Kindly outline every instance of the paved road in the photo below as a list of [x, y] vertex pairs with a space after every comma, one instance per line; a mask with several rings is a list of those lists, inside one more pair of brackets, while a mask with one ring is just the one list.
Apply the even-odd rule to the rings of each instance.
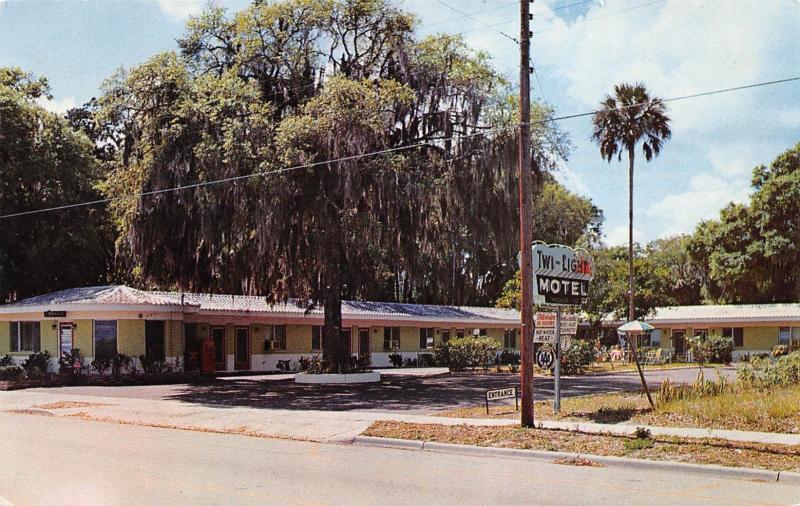
[[780, 484], [721, 480], [660, 470], [656, 472], [631, 469], [562, 466], [511, 458], [481, 457], [287, 441], [150, 428], [0, 413], [0, 432], [9, 438], [3, 448], [0, 469], [0, 505], [4, 499], [13, 504], [119, 505], [138, 504], [372, 504], [557, 504], [750, 505], [794, 504], [800, 501], [800, 489]]
[[[465, 373], [432, 377], [390, 375], [381, 384], [337, 386], [315, 385], [298, 385], [288, 379], [277, 380], [268, 378], [256, 380], [246, 377], [230, 378], [193, 385], [172, 385], [121, 387], [66, 387], [57, 390], [62, 393], [71, 394], [158, 400], [172, 400], [212, 407], [244, 407], [292, 410], [365, 411], [387, 412], [404, 411], [411, 413], [426, 414], [459, 406], [480, 405], [487, 389], [519, 385], [519, 374], [495, 374]], [[584, 395], [594, 393], [640, 389], [640, 381], [636, 372], [607, 375], [571, 377], [562, 379], [563, 396]], [[697, 375], [697, 368], [647, 371], [646, 377], [651, 388], [656, 387], [666, 378], [678, 383], [692, 383]], [[538, 377], [534, 380], [536, 399], [553, 399], [553, 379], [549, 377]], [[730, 377], [735, 375], [735, 368], [723, 368], [720, 373]], [[705, 377], [715, 379], [716, 373], [709, 371]], [[52, 392], [52, 389], [33, 389]]]

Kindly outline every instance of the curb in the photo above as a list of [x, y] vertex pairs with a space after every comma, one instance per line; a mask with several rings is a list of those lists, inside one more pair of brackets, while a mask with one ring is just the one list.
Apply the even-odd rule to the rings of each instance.
[[747, 468], [738, 468], [707, 464], [697, 464], [668, 461], [660, 461], [622, 457], [547, 451], [475, 446], [444, 443], [365, 436], [357, 436], [351, 440], [353, 444], [364, 446], [438, 452], [477, 456], [492, 456], [521, 458], [552, 463], [555, 459], [566, 458], [585, 458], [607, 466], [656, 470], [665, 470], [702, 475], [710, 478], [727, 479], [744, 479], [780, 483], [790, 485], [800, 485], [800, 473], [784, 471], [775, 471]]

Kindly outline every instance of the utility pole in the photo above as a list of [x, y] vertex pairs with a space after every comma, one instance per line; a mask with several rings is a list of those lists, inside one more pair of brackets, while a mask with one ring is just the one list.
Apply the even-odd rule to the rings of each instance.
[[520, 0], [520, 82], [518, 156], [520, 247], [521, 293], [521, 425], [525, 427], [534, 427], [533, 365], [534, 361], [533, 344], [534, 324], [533, 320], [532, 239], [531, 215], [532, 199], [532, 191], [530, 125], [530, 74], [531, 70], [530, 55], [530, 5], [534, 0]]

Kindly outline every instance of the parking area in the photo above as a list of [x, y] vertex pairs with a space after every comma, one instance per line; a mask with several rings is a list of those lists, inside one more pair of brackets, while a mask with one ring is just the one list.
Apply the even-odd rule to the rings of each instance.
[[[466, 373], [427, 375], [414, 371], [410, 374], [403, 374], [401, 370], [392, 370], [380, 383], [361, 385], [296, 385], [289, 375], [271, 376], [247, 376], [220, 378], [196, 384], [108, 387], [63, 387], [57, 390], [65, 394], [88, 395], [101, 397], [152, 400], [168, 400], [209, 407], [243, 407], [261, 409], [340, 411], [404, 412], [426, 414], [455, 407], [476, 405], [482, 402], [486, 390], [519, 385], [519, 375], [507, 373]], [[635, 391], [641, 386], [637, 373], [626, 372], [614, 374], [570, 377], [562, 379], [562, 392], [565, 397], [615, 391]], [[659, 385], [666, 377], [676, 383], [690, 383], [696, 379], [698, 368], [646, 371], [646, 377], [651, 387]], [[553, 398], [553, 377], [535, 377], [534, 388], [537, 400]], [[735, 375], [735, 368], [720, 368], [718, 373], [731, 377]], [[708, 379], [716, 378], [716, 373], [709, 370], [705, 373]]]

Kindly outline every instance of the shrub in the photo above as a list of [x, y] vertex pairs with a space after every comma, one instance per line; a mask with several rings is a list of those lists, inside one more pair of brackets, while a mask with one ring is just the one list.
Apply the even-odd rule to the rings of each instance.
[[446, 366], [452, 371], [462, 371], [469, 367], [480, 367], [484, 370], [488, 370], [489, 365], [493, 362], [499, 347], [495, 339], [484, 336], [466, 336], [462, 338], [452, 338], [446, 343], [437, 347], [434, 353], [435, 359]]
[[143, 371], [147, 374], [163, 374], [171, 371], [171, 367], [164, 362], [155, 360], [149, 358], [145, 355], [141, 355], [138, 357]]
[[689, 344], [693, 354], [694, 359], [701, 365], [704, 363], [730, 363], [732, 360], [732, 355], [734, 348], [734, 342], [732, 337], [725, 337], [718, 335], [712, 335], [708, 336], [696, 336], [689, 339]]
[[520, 362], [520, 357], [519, 353], [507, 350], [503, 350], [499, 356], [498, 360], [501, 365], [518, 365]]
[[24, 374], [24, 370], [22, 367], [14, 365], [5, 365], [0, 367], [0, 381], [18, 381], [23, 378]]
[[22, 366], [29, 377], [42, 377], [47, 371], [49, 366], [50, 354], [46, 351], [32, 353], [27, 359], [26, 359]]
[[119, 352], [112, 360], [112, 374], [115, 376], [120, 376], [123, 372], [127, 374], [132, 374], [135, 370], [135, 364], [132, 357], [126, 355]]
[[[102, 375], [111, 368], [112, 361], [110, 358], [100, 359], [95, 358], [91, 363], [91, 367], [99, 374]], [[62, 365], [62, 371], [65, 369]]]
[[572, 375], [581, 374], [593, 363], [595, 356], [595, 351], [594, 347], [590, 341], [582, 340], [574, 340], [572, 344], [569, 348], [562, 350], [561, 365], [561, 372], [565, 375]]
[[435, 360], [433, 354], [420, 354], [418, 361], [419, 367], [433, 367], [435, 364]]
[[777, 358], [786, 355], [788, 355], [789, 351], [789, 347], [786, 345], [777, 345], [772, 348], [771, 352], [773, 357]]
[[64, 376], [75, 376], [79, 374], [85, 365], [83, 355], [79, 348], [72, 348], [72, 351], [62, 351], [60, 356], [58, 358], [58, 373]]
[[638, 438], [634, 439], [627, 439], [623, 441], [623, 445], [627, 451], [632, 451], [641, 450], [649, 448], [653, 446], [654, 444], [653, 440], [648, 438]]
[[800, 351], [796, 351], [772, 361], [768, 358], [756, 357], [751, 359], [750, 363], [742, 364], [737, 371], [737, 378], [744, 385], [758, 389], [767, 389], [776, 386], [784, 386], [800, 384]]
[[397, 353], [391, 353], [388, 358], [393, 367], [401, 367], [403, 364], [403, 357], [401, 354]]
[[299, 364], [299, 367], [301, 372], [307, 372], [309, 368], [310, 363], [310, 359], [303, 356], [300, 356], [298, 360]]
[[14, 359], [9, 355], [7, 354], [1, 358], [0, 359], [0, 367], [12, 366], [16, 365]]

